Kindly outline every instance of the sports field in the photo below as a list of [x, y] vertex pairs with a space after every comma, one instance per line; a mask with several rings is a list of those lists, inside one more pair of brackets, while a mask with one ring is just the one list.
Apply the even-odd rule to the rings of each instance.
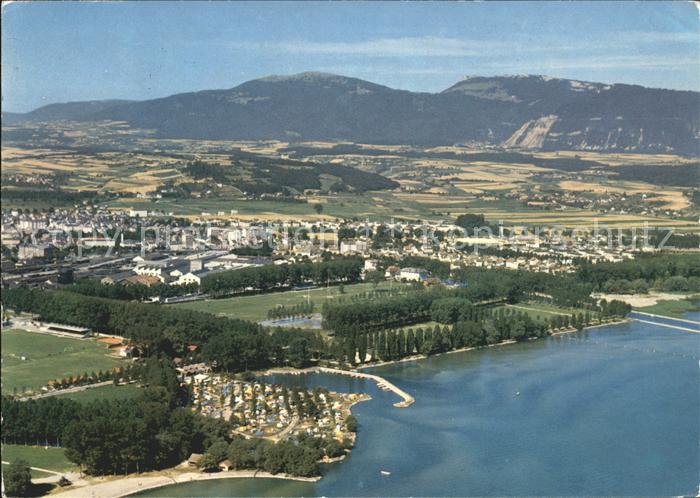
[[[324, 302], [364, 292], [371, 292], [376, 287], [370, 282], [344, 286], [344, 293], [341, 295], [339, 286], [306, 290], [291, 291], [221, 299], [191, 302], [171, 305], [183, 308], [191, 309], [228, 317], [256, 321], [268, 319], [267, 311], [279, 305], [292, 306], [309, 300], [316, 305], [315, 311], [319, 313]], [[378, 285], [376, 289], [388, 289], [405, 285], [400, 283], [384, 282]]]
[[[20, 445], [6, 444], [2, 446], [2, 462], [11, 462], [17, 459], [25, 460], [32, 467], [36, 467], [60, 473], [78, 470], [76, 466], [65, 457], [64, 450], [60, 448], [37, 446], [28, 446]], [[47, 477], [51, 474], [39, 471], [32, 470], [32, 477], [36, 478]], [[3, 464], [3, 470], [7, 466]]]
[[2, 357], [2, 389], [4, 393], [37, 391], [50, 380], [110, 369], [122, 364], [122, 360], [110, 356], [107, 346], [91, 339], [82, 340], [14, 329], [1, 331]]

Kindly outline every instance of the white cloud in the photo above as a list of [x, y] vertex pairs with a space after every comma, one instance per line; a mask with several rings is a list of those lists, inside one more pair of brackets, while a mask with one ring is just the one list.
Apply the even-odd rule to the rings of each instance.
[[686, 31], [672, 32], [648, 31], [625, 31], [612, 36], [619, 40], [631, 44], [691, 44], [700, 45], [700, 33], [695, 33]]
[[630, 55], [628, 56], [573, 57], [569, 58], [551, 58], [535, 61], [531, 61], [527, 64], [514, 64], [510, 61], [502, 61], [486, 63], [484, 67], [497, 68], [511, 68], [521, 66], [525, 68], [538, 68], [538, 70], [569, 69], [583, 68], [588, 69], [652, 69], [698, 67], [700, 63], [697, 59], [689, 57], [656, 56]]
[[249, 41], [226, 43], [230, 48], [251, 50], [277, 54], [292, 54], [388, 57], [448, 57], [456, 58], [497, 56], [513, 54], [540, 53], [566, 53], [634, 49], [642, 46], [656, 45], [660, 47], [671, 44], [700, 44], [697, 34], [688, 32], [662, 32], [628, 31], [616, 33], [599, 40], [581, 40], [577, 41], [530, 37], [522, 39], [516, 34], [506, 32], [500, 40], [480, 40], [430, 36], [412, 37], [382, 38], [358, 41], [323, 41], [293, 40], [254, 42]]
[[358, 65], [321, 65], [317, 69], [327, 72], [337, 74], [351, 74], [355, 75], [360, 74], [369, 77], [376, 73], [396, 75], [437, 76], [442, 75], [462, 75], [464, 72], [462, 65], [458, 65], [451, 67], [438, 66], [422, 67], [402, 66], [382, 64], [371, 64], [366, 66]]
[[289, 41], [256, 43], [252, 42], [233, 43], [232, 47], [280, 53], [330, 55], [358, 55], [382, 57], [467, 57], [483, 55], [484, 51], [493, 49], [506, 50], [513, 46], [502, 42], [488, 42], [451, 38], [429, 37], [414, 37], [384, 38], [364, 41], [340, 42]]

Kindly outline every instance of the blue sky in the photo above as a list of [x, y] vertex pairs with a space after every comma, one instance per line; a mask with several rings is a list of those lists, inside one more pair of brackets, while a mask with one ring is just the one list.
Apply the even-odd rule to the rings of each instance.
[[691, 2], [442, 2], [298, 2], [146, 2], [44, 3], [4, 3], [2, 15], [2, 78], [3, 110], [22, 112], [53, 102], [111, 98], [148, 99], [188, 91], [231, 87], [261, 76], [319, 70], [357, 77], [396, 88], [436, 92], [453, 84], [465, 75], [538, 74], [593, 81], [630, 83], [665, 88], [700, 90], [700, 22], [697, 8]]

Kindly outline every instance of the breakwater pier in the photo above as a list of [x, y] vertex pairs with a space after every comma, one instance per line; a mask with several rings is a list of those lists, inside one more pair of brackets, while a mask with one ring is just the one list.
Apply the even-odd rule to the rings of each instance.
[[375, 382], [378, 388], [387, 391], [391, 391], [403, 399], [392, 405], [398, 408], [405, 408], [410, 406], [416, 401], [412, 396], [389, 381], [379, 376], [362, 372], [325, 367], [312, 367], [305, 369], [290, 369], [286, 368], [270, 369], [264, 372], [264, 375], [297, 375], [317, 373], [340, 375], [356, 378], [363, 378], [371, 380]]

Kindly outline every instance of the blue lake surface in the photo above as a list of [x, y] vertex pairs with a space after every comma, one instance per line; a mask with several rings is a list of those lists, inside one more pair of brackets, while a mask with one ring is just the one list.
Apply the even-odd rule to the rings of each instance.
[[[143, 492], [141, 496], [386, 496], [547, 495], [695, 495], [700, 479], [700, 392], [699, 387], [700, 335], [638, 322], [629, 322], [526, 343], [446, 355], [371, 369], [416, 397], [415, 405], [402, 410], [392, 406], [397, 396], [377, 389], [372, 382], [328, 375], [278, 376], [274, 381], [311, 387], [321, 385], [333, 390], [368, 392], [374, 399], [353, 407], [360, 425], [357, 443], [348, 460], [324, 467], [324, 478], [315, 484], [269, 479], [230, 479], [194, 482]], [[686, 318], [700, 321], [700, 313], [689, 313]], [[391, 472], [391, 476], [381, 476], [380, 469]]]

